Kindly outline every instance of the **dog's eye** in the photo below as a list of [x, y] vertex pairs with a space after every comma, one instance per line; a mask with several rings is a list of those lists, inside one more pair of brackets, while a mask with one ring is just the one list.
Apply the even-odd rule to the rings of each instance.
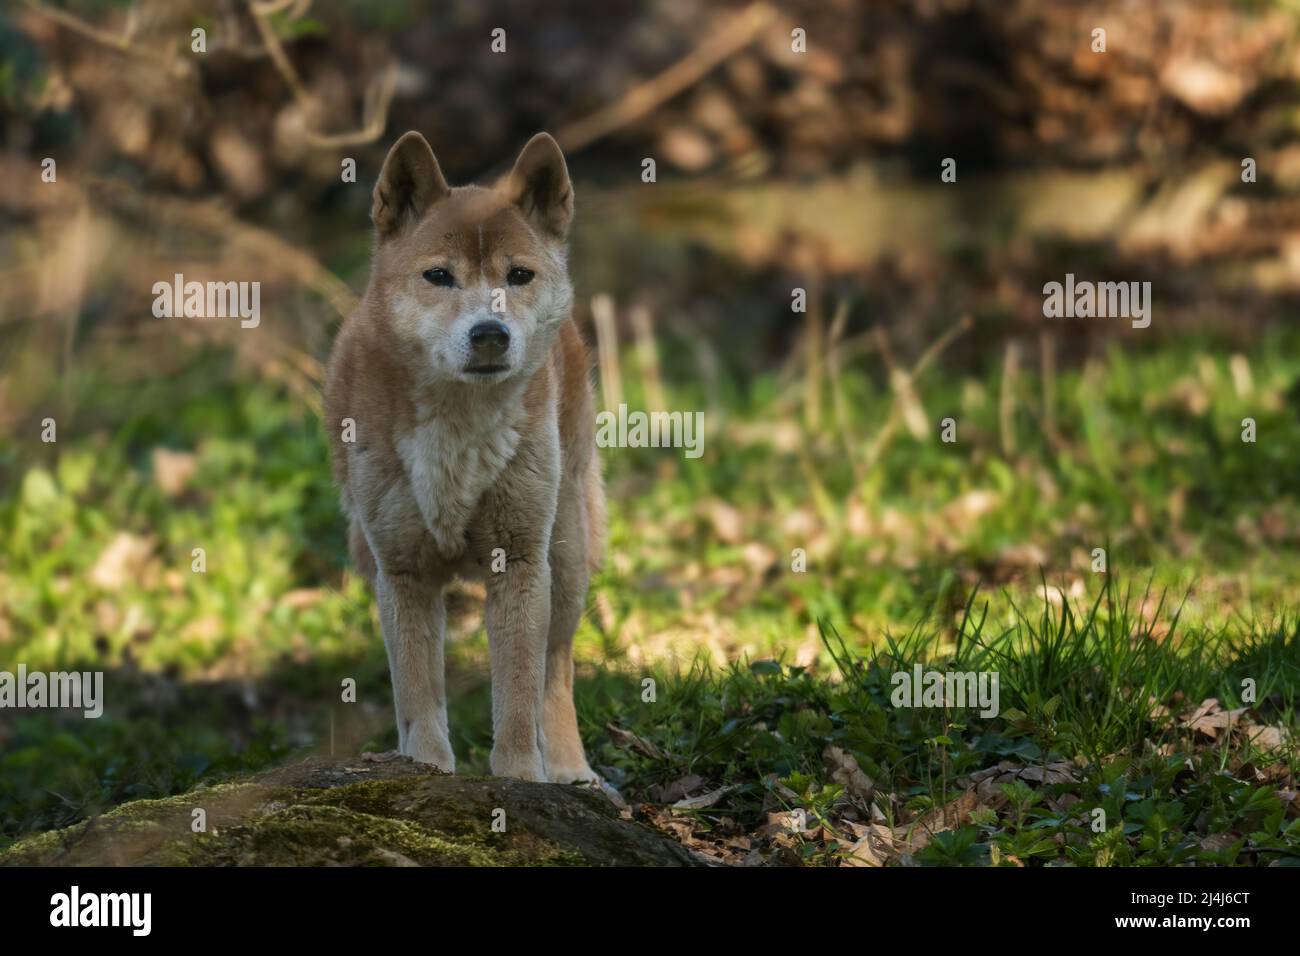
[[531, 270], [520, 267], [515, 267], [509, 270], [507, 277], [508, 284], [513, 286], [526, 285], [534, 278], [535, 273]]
[[454, 285], [454, 278], [450, 272], [441, 268], [434, 268], [428, 270], [423, 273], [423, 277], [428, 281], [436, 286], [446, 287], [450, 287]]

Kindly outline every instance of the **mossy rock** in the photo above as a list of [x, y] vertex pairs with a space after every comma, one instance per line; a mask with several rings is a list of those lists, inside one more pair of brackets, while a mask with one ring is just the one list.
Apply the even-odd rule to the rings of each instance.
[[[0, 854], [0, 865], [85, 866], [189, 865], [194, 866], [352, 866], [356, 865], [549, 866], [582, 865], [676, 866], [697, 864], [688, 850], [645, 827], [621, 818], [603, 795], [581, 787], [448, 775], [404, 757], [367, 755], [361, 758], [313, 759], [246, 779], [202, 788], [175, 797], [126, 803], [103, 815], [65, 829], [26, 838]], [[194, 809], [204, 810], [207, 832], [193, 833]], [[501, 815], [504, 810], [504, 833], [492, 825]]]

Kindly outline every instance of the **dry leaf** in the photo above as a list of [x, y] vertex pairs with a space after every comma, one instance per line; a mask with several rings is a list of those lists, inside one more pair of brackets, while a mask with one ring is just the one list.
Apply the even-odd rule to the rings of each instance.
[[153, 549], [152, 539], [139, 537], [126, 532], [119, 532], [101, 554], [90, 572], [90, 578], [93, 583], [106, 590], [117, 590], [130, 581], [138, 581]]
[[605, 727], [617, 745], [623, 747], [630, 747], [653, 759], [660, 760], [666, 759], [666, 756], [660, 748], [631, 731], [619, 727], [612, 723], [608, 723]]
[[719, 499], [712, 499], [705, 506], [706, 515], [713, 527], [714, 532], [720, 541], [726, 544], [733, 545], [740, 543], [744, 535], [745, 518], [742, 512], [733, 506]]
[[1246, 712], [1247, 708], [1241, 708], [1230, 711], [1223, 710], [1217, 699], [1208, 698], [1184, 721], [1183, 726], [1216, 740], [1219, 731], [1230, 728], [1240, 715]]
[[683, 799], [678, 801], [671, 806], [675, 810], [695, 810], [704, 809], [714, 805], [726, 794], [738, 789], [739, 785], [731, 785], [722, 787], [699, 796]]
[[969, 823], [971, 813], [981, 806], [982, 802], [976, 790], [972, 789], [965, 792], [942, 807], [936, 808], [906, 825], [895, 828], [893, 834], [895, 840], [907, 848], [908, 852], [915, 852], [927, 845], [933, 833], [948, 830]]
[[1286, 747], [1287, 732], [1285, 728], [1278, 726], [1268, 726], [1252, 725], [1244, 729], [1248, 738], [1253, 745], [1263, 751], [1277, 750]]
[[649, 788], [647, 796], [654, 802], [666, 804], [675, 802], [682, 799], [702, 786], [705, 782], [704, 778], [695, 774], [688, 774], [666, 785], [659, 785]]
[[834, 783], [844, 786], [847, 792], [858, 799], [864, 807], [870, 802], [874, 789], [874, 783], [861, 769], [853, 756], [840, 748], [829, 744], [822, 755], [831, 772], [831, 776]]
[[195, 455], [185, 452], [175, 452], [162, 447], [157, 447], [152, 450], [152, 465], [155, 482], [167, 497], [176, 497], [184, 491], [197, 468], [197, 459]]
[[850, 827], [858, 839], [848, 850], [843, 864], [847, 866], [858, 866], [879, 867], [883, 866], [897, 855], [892, 831], [886, 826], [879, 824], [864, 825], [849, 823]]

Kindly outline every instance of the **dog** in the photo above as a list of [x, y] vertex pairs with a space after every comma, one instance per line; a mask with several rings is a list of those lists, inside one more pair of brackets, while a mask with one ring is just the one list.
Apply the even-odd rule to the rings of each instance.
[[409, 131], [391, 147], [373, 192], [374, 248], [368, 289], [337, 335], [325, 382], [325, 423], [331, 434], [333, 471], [349, 526], [349, 551], [376, 597], [392, 679], [400, 752], [453, 773], [456, 764], [449, 738], [444, 677], [445, 587], [455, 577], [485, 580], [494, 739], [490, 757], [491, 773], [525, 780], [597, 784], [579, 735], [573, 700], [572, 637], [584, 611], [590, 574], [601, 565], [606, 507], [597, 453], [590, 355], [572, 317], [573, 291], [567, 268], [567, 234], [574, 215], [574, 194], [564, 157], [553, 137], [541, 132], [527, 143], [508, 174], [492, 186], [449, 187], [427, 140]]

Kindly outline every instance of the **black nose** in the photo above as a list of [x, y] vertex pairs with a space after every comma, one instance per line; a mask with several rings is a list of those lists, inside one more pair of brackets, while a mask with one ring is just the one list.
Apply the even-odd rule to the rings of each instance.
[[469, 333], [471, 347], [477, 354], [495, 357], [502, 355], [508, 347], [510, 338], [509, 329], [502, 323], [495, 320], [490, 320], [478, 323], [472, 327]]

